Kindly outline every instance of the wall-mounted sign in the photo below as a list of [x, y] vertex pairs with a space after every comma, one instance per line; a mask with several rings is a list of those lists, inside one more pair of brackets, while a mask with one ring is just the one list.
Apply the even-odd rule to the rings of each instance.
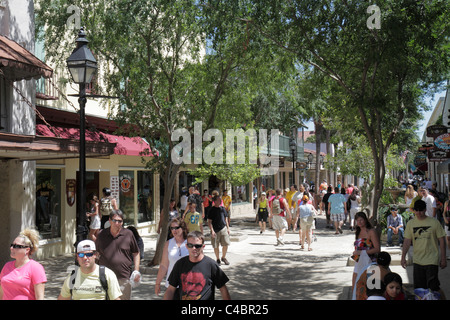
[[66, 179], [66, 192], [67, 204], [72, 207], [75, 202], [76, 198], [76, 180], [74, 179]]
[[435, 146], [440, 149], [446, 150], [450, 150], [450, 135], [448, 132], [437, 137], [434, 141]]

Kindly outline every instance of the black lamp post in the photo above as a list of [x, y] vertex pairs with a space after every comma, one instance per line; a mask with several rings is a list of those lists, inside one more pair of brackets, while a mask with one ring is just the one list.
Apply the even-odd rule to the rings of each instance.
[[86, 94], [86, 84], [90, 83], [94, 74], [97, 69], [97, 63], [92, 53], [87, 46], [88, 41], [83, 27], [81, 28], [76, 40], [77, 46], [68, 59], [66, 60], [68, 68], [75, 83], [79, 84], [79, 94], [80, 116], [80, 139], [79, 143], [80, 147], [79, 166], [79, 175], [80, 181], [78, 185], [79, 187], [77, 191], [78, 203], [78, 210], [76, 219], [77, 227], [76, 233], [77, 239], [77, 243], [87, 237], [87, 228], [85, 227], [86, 215], [86, 209], [85, 205], [86, 197], [86, 161], [85, 138], [85, 116]]

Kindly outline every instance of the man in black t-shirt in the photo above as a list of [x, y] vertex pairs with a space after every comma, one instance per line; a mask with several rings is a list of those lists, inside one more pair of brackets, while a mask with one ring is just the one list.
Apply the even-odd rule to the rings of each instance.
[[188, 233], [186, 245], [190, 254], [178, 260], [175, 264], [169, 277], [169, 286], [164, 295], [164, 300], [173, 300], [177, 286], [181, 300], [215, 300], [215, 286], [219, 289], [223, 300], [230, 300], [230, 296], [226, 284], [229, 280], [218, 264], [212, 259], [204, 255], [204, 237], [202, 233], [198, 231]]
[[[213, 247], [216, 258], [216, 262], [220, 265], [221, 261], [228, 265], [230, 265], [226, 257], [228, 247], [231, 243], [230, 238], [230, 230], [229, 223], [227, 217], [227, 212], [225, 207], [221, 206], [222, 198], [218, 195], [213, 196], [213, 204], [208, 214], [208, 225], [211, 231], [211, 243]], [[222, 257], [223, 258], [219, 259], [220, 253], [219, 248], [221, 244], [222, 248]]]

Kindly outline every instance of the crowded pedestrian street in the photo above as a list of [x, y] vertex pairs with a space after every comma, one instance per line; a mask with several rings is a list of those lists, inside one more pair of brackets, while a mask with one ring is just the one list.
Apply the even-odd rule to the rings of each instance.
[[[254, 221], [254, 213], [232, 221], [231, 234], [232, 242], [227, 255], [230, 265], [220, 265], [231, 281], [227, 284], [232, 300], [352, 300], [350, 291], [353, 269], [349, 258], [353, 251], [354, 233], [344, 226], [343, 234], [335, 235], [334, 230], [325, 228], [325, 216], [321, 215], [317, 216], [317, 222], [311, 251], [300, 249], [298, 232], [288, 231], [285, 236], [285, 246], [275, 246], [276, 242], [274, 231], [269, 229], [261, 235], [257, 225]], [[155, 283], [158, 267], [146, 267], [147, 263], [152, 259], [156, 245], [156, 236], [144, 236], [145, 255], [141, 265], [142, 280], [140, 285], [132, 291], [132, 300], [162, 300], [163, 292], [159, 296], [155, 295]], [[42, 261], [48, 276], [45, 299], [54, 300], [58, 297], [63, 281], [68, 274], [67, 270], [74, 262], [73, 256], [66, 255]], [[401, 249], [395, 246], [386, 248], [383, 242], [381, 249], [390, 253], [392, 258], [390, 269], [401, 275], [406, 288], [411, 288], [412, 280], [412, 265], [404, 269], [400, 266]], [[442, 288], [446, 295], [450, 296], [450, 276], [449, 267], [439, 271]], [[214, 259], [214, 253], [209, 240], [206, 240], [205, 254]]]

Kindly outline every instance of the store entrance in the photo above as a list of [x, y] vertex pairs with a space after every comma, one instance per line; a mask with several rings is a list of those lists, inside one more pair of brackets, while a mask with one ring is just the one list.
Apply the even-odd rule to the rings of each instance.
[[[99, 200], [101, 199], [102, 195], [99, 195], [99, 172], [92, 172], [88, 171], [87, 173], [86, 171], [86, 193], [85, 191], [86, 198], [84, 201], [87, 212], [89, 209], [89, 201], [88, 199], [92, 196], [90, 195], [95, 194]], [[77, 180], [77, 190], [81, 190], [78, 188], [80, 188], [79, 181], [80, 183], [79, 171], [77, 171], [76, 182]], [[77, 212], [79, 212], [78, 204], [78, 200], [77, 203]]]

